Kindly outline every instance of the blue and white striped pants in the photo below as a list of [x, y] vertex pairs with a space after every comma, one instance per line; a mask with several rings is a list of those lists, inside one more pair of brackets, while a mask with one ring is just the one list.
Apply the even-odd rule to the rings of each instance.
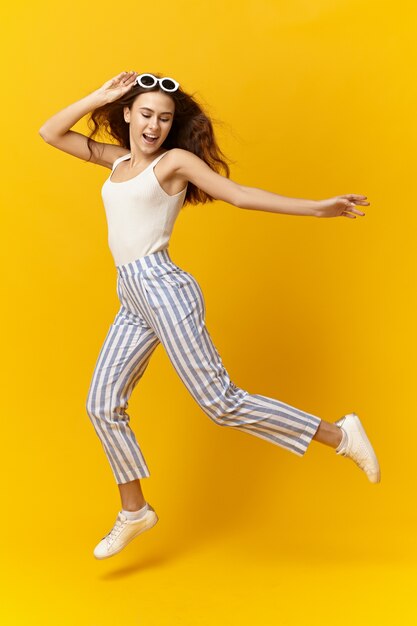
[[87, 398], [87, 412], [100, 439], [117, 483], [123, 483], [150, 476], [149, 469], [129, 423], [130, 417], [126, 411], [131, 393], [143, 375], [154, 349], [162, 343], [176, 371], [192, 396], [206, 414], [218, 425], [231, 427], [267, 440], [300, 456], [304, 454], [321, 421], [318, 417], [277, 400], [258, 394], [251, 394], [235, 385], [230, 379], [205, 324], [205, 301], [200, 287], [194, 276], [176, 265], [166, 248], [117, 267], [117, 292], [121, 305], [109, 329], [96, 363]]

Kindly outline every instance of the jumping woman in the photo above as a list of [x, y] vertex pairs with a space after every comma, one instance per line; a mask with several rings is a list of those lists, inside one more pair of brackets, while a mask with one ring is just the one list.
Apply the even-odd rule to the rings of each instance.
[[[118, 553], [135, 537], [154, 526], [159, 521], [155, 510], [144, 498], [140, 480], [151, 475], [130, 423], [126, 409], [133, 390], [143, 375], [155, 348], [162, 343], [177, 373], [196, 402], [215, 424], [252, 434], [300, 456], [304, 455], [312, 440], [333, 447], [337, 455], [352, 459], [372, 483], [380, 482], [380, 470], [376, 454], [356, 413], [348, 413], [333, 423], [276, 399], [248, 392], [232, 383], [205, 324], [205, 301], [198, 280], [172, 260], [168, 248], [175, 221], [184, 203], [196, 204], [222, 200], [237, 207], [294, 215], [355, 218], [366, 214], [355, 206], [370, 205], [365, 195], [349, 194], [318, 201], [284, 197], [262, 189], [240, 185], [229, 178], [230, 170], [215, 139], [212, 122], [193, 97], [181, 89], [179, 83], [172, 78], [130, 71], [120, 73], [80, 100], [70, 105], [47, 120], [38, 133], [47, 143], [74, 156], [111, 169], [101, 191], [108, 225], [108, 243], [115, 262], [120, 305], [99, 353], [91, 381], [86, 404], [88, 415], [101, 442], [120, 492], [121, 504], [114, 526], [98, 543], [93, 553], [96, 558], [103, 559]], [[88, 137], [69, 129], [88, 112], [94, 128]], [[104, 128], [118, 144], [94, 141], [93, 135]], [[225, 169], [225, 176], [218, 172], [219, 166]]]

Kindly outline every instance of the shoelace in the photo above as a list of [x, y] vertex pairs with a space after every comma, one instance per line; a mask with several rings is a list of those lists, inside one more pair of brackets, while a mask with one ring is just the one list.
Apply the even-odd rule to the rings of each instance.
[[120, 533], [125, 526], [127, 522], [127, 520], [123, 520], [119, 517], [118, 517], [112, 530], [107, 534], [105, 538], [107, 541], [108, 546], [110, 546]]

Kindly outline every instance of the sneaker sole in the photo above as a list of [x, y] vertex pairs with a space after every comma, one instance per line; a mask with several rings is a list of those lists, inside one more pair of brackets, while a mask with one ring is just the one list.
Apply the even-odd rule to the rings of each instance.
[[153, 521], [149, 523], [146, 527], [143, 527], [130, 537], [128, 541], [116, 550], [110, 553], [103, 556], [97, 556], [93, 553], [94, 557], [99, 560], [102, 560], [110, 557], [118, 553], [122, 550], [135, 538], [139, 535], [154, 527], [159, 520], [158, 516], [154, 511], [154, 517]]
[[[355, 413], [348, 414], [353, 418], [355, 423], [363, 438], [369, 447], [372, 455], [378, 467], [378, 470], [375, 477], [371, 480], [368, 475], [368, 479], [373, 483], [377, 483], [380, 482], [381, 473], [378, 460], [374, 451], [371, 443], [365, 431], [357, 414]], [[347, 415], [335, 422], [338, 426], [342, 425], [344, 420]]]

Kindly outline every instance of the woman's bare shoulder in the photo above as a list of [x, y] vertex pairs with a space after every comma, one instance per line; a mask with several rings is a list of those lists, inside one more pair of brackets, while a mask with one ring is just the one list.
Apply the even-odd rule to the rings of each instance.
[[123, 147], [110, 144], [100, 144], [104, 147], [101, 154], [99, 159], [96, 160], [96, 163], [102, 165], [107, 168], [112, 169], [114, 162], [118, 159], [130, 153], [130, 151]]

